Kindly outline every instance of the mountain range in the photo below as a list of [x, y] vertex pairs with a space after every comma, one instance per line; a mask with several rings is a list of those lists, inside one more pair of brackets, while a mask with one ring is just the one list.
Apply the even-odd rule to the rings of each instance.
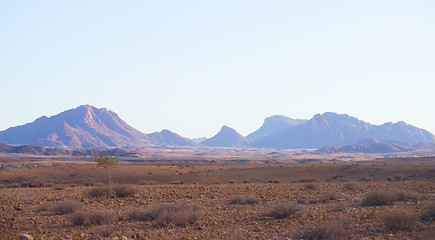
[[146, 146], [167, 145], [196, 146], [196, 143], [175, 133], [166, 130], [149, 134], [145, 134], [133, 128], [124, 121], [115, 113], [105, 108], [99, 109], [88, 105], [84, 105], [77, 108], [68, 110], [49, 118], [45, 116], [41, 117], [30, 123], [21, 126], [13, 127], [0, 132], [0, 143], [19, 145], [31, 145], [72, 149], [85, 148], [138, 148]]
[[[293, 148], [316, 149], [327, 152], [342, 151], [381, 151], [388, 152], [407, 149], [398, 146], [406, 147], [410, 145], [435, 143], [435, 136], [426, 130], [402, 122], [374, 125], [345, 114], [340, 114], [329, 112], [317, 114], [311, 119], [293, 119], [280, 115], [276, 115], [266, 118], [262, 126], [257, 130], [245, 137], [226, 125], [214, 136], [205, 140], [201, 138], [192, 140], [183, 137], [166, 129], [159, 132], [145, 134], [133, 128], [124, 121], [115, 113], [105, 108], [99, 109], [89, 105], [84, 105], [63, 112], [51, 117], [43, 116], [28, 124], [9, 128], [0, 132], [0, 143], [15, 145], [30, 145], [69, 149], [111, 149], [115, 148], [136, 149], [147, 147], [164, 147], [171, 146], [194, 147], [203, 146], [207, 147], [262, 148], [288, 149]], [[332, 146], [346, 146], [345, 150], [337, 147], [326, 149]], [[372, 139], [369, 144], [363, 144], [367, 139]], [[51, 150], [37, 150], [41, 151], [53, 151]]]

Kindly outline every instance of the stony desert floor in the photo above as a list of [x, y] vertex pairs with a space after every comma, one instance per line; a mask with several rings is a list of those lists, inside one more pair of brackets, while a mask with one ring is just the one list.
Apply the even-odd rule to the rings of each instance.
[[[223, 166], [219, 165], [201, 166], [172, 165], [166, 166], [121, 166], [112, 174], [115, 184], [109, 185], [104, 182], [106, 172], [93, 166], [70, 166], [66, 168], [53, 167], [28, 169], [11, 169], [0, 172], [3, 185], [0, 189], [0, 239], [18, 239], [19, 234], [26, 233], [37, 239], [435, 239], [435, 165], [430, 162], [410, 164], [399, 161], [393, 164], [388, 163], [298, 164], [262, 166]], [[77, 181], [81, 176], [86, 177], [86, 181]], [[95, 172], [95, 184], [90, 176]], [[139, 170], [147, 179], [140, 178]], [[34, 184], [39, 178], [43, 183]], [[127, 178], [130, 172], [133, 178]], [[135, 183], [134, 178], [140, 179]]]
[[[426, 217], [428, 209], [435, 204], [435, 181], [427, 180], [409, 181], [394, 181], [284, 183], [219, 184], [207, 185], [192, 184], [180, 185], [129, 185], [138, 191], [131, 196], [121, 197], [95, 197], [89, 196], [90, 187], [82, 186], [74, 187], [10, 188], [1, 190], [0, 225], [0, 239], [16, 239], [20, 233], [29, 233], [37, 239], [98, 239], [107, 237], [114, 239], [155, 239], [159, 238], [170, 239], [301, 239], [304, 235], [308, 239], [316, 239], [314, 232], [310, 235], [307, 231], [315, 231], [315, 227], [327, 227], [323, 235], [325, 239], [433, 239], [435, 228], [434, 220]], [[201, 214], [193, 223], [187, 222], [180, 226], [170, 222], [162, 223], [155, 219], [141, 220], [129, 219], [128, 213], [159, 207], [162, 203], [187, 203], [194, 204], [200, 208]], [[75, 200], [80, 211], [89, 212], [102, 211], [112, 215], [103, 223], [76, 225], [72, 222], [73, 213], [62, 214], [53, 210], [54, 206], [67, 200]], [[411, 196], [384, 206], [368, 206], [362, 205], [364, 198], [370, 192], [379, 190], [386, 192], [398, 191]], [[389, 230], [386, 226], [385, 217], [395, 211], [403, 212], [406, 218], [411, 218], [414, 213], [418, 218], [409, 229]], [[297, 207], [297, 211], [282, 219], [270, 214], [270, 210], [282, 203], [289, 203]], [[255, 201], [245, 203], [239, 199], [251, 198]], [[190, 214], [183, 212], [176, 212], [172, 214]]]

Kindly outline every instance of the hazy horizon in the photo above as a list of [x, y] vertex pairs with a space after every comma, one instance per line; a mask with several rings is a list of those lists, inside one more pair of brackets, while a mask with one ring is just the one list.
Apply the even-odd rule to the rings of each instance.
[[168, 129], [188, 138], [211, 137], [224, 125], [234, 128], [244, 136], [258, 129], [265, 118], [274, 115], [283, 115], [296, 119], [310, 119], [315, 114], [327, 112], [347, 114], [377, 125], [385, 123], [402, 121], [435, 133], [435, 121], [433, 93], [435, 86], [435, 15], [435, 1], [392, 1], [313, 1], [309, 2], [283, 1], [270, 2], [252, 1], [125, 2], [89, 1], [60, 2], [56, 1], [1, 1], [0, 6], [0, 79], [2, 92], [0, 96], [0, 131], [30, 122], [44, 115], [51, 116], [83, 104], [112, 110], [133, 127], [145, 133]]

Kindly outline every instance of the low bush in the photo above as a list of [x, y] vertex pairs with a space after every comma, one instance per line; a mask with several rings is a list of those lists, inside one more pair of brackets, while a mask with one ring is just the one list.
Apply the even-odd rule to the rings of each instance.
[[143, 210], [134, 209], [127, 212], [127, 219], [132, 220], [147, 221], [152, 220], [156, 220], [158, 224], [173, 224], [177, 225], [182, 226], [193, 223], [200, 219], [202, 215], [202, 209], [198, 206], [194, 204], [180, 203], [169, 203]]
[[242, 195], [236, 195], [230, 199], [230, 204], [247, 204], [251, 205], [260, 202], [260, 199], [254, 195], [250, 195], [246, 196]]
[[56, 214], [60, 214], [59, 215], [63, 214], [67, 214], [72, 213], [78, 210], [82, 207], [82, 204], [79, 202], [75, 200], [66, 200], [64, 201], [56, 204], [52, 207], [52, 211]]
[[70, 220], [74, 225], [88, 225], [86, 224], [100, 225], [108, 223], [112, 221], [114, 217], [114, 215], [112, 212], [108, 211], [100, 210], [102, 211], [88, 212], [90, 213], [84, 212], [76, 212], [75, 214], [71, 215]]
[[129, 197], [133, 196], [138, 192], [136, 188], [132, 186], [128, 185], [118, 185], [113, 188], [113, 192], [115, 196], [120, 198], [125, 197]]
[[411, 192], [407, 192], [399, 191], [395, 193], [397, 202], [398, 201], [402, 201], [415, 202], [417, 203], [419, 199], [419, 195], [417, 193]]
[[192, 204], [180, 204], [174, 203], [172, 204], [167, 204], [160, 206], [157, 210], [158, 215], [156, 219], [159, 224], [166, 224], [170, 223], [182, 226], [193, 223], [199, 219], [202, 215], [202, 209], [196, 205]]
[[90, 189], [87, 193], [88, 196], [93, 197], [105, 197], [109, 196], [110, 192], [110, 191], [109, 187], [101, 186], [97, 187], [94, 187]]
[[144, 209], [146, 210], [140, 209], [131, 209], [127, 212], [126, 216], [128, 220], [145, 221], [147, 221], [155, 219], [157, 217], [157, 213], [151, 209]]
[[363, 200], [362, 205], [367, 206], [379, 206], [390, 205], [397, 201], [408, 201], [417, 202], [418, 200], [418, 195], [414, 193], [408, 192], [399, 191], [381, 190], [376, 190], [366, 194], [364, 199]]
[[263, 216], [276, 218], [277, 219], [281, 219], [286, 218], [294, 214], [300, 210], [299, 204], [291, 202], [289, 203], [285, 203], [277, 204], [274, 206], [272, 208], [269, 212], [263, 213]]
[[84, 212], [80, 212], [82, 211], [78, 212], [77, 212], [72, 215], [71, 214], [70, 220], [73, 225], [79, 225], [77, 226], [85, 225], [87, 217], [87, 214]]
[[306, 240], [330, 240], [347, 239], [349, 238], [349, 234], [347, 230], [349, 224], [347, 221], [340, 220], [329, 223], [326, 223], [314, 225], [308, 225], [301, 234], [299, 238]]
[[411, 230], [416, 224], [418, 220], [418, 217], [416, 213], [405, 210], [393, 210], [389, 212], [388, 212], [382, 217], [382, 221], [385, 226], [388, 230], [394, 231], [405, 230]]
[[99, 225], [100, 225], [111, 222], [113, 219], [114, 215], [112, 212], [108, 211], [101, 210], [101, 211], [92, 212], [88, 214], [87, 218], [90, 224]]

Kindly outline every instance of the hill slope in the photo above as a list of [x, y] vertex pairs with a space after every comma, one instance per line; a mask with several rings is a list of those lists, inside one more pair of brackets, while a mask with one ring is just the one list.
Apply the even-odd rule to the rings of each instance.
[[259, 139], [257, 138], [265, 137], [284, 130], [289, 129], [302, 124], [306, 122], [308, 120], [298, 119], [292, 119], [282, 115], [275, 115], [265, 119], [263, 124], [259, 129], [252, 133], [247, 136], [247, 138], [252, 139]]
[[195, 144], [189, 140], [167, 130], [157, 133], [147, 135], [133, 128], [124, 121], [115, 113], [104, 108], [99, 109], [88, 105], [84, 105], [77, 108], [68, 110], [49, 118], [45, 116], [37, 119], [33, 122], [20, 126], [10, 128], [4, 131], [0, 132], [0, 142], [3, 143], [17, 145], [30, 145], [71, 149], [86, 148], [135, 148], [154, 145], [170, 145], [193, 146]]
[[211, 138], [205, 140], [200, 143], [201, 145], [213, 147], [242, 147], [247, 145], [247, 140], [235, 130], [229, 127], [225, 126], [223, 126], [219, 132], [216, 135]]
[[342, 145], [354, 145], [360, 140], [367, 138], [376, 139], [382, 141], [397, 141], [411, 144], [424, 143], [435, 143], [435, 136], [429, 132], [403, 122], [394, 123], [388, 123], [381, 125], [374, 125], [360, 120], [345, 114], [339, 114], [328, 112], [327, 113], [315, 115], [312, 119], [302, 124], [256, 140], [250, 146], [257, 147], [288, 148], [319, 148], [327, 146]]

